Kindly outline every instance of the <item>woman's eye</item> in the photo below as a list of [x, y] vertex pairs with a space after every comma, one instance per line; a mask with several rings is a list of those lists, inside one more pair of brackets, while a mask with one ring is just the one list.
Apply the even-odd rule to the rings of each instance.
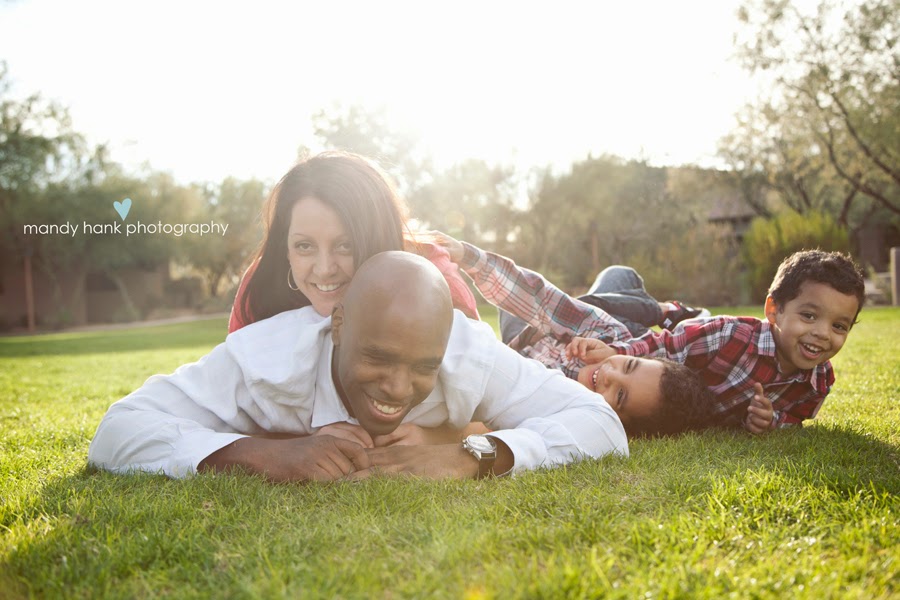
[[299, 251], [304, 252], [308, 251], [312, 248], [312, 244], [311, 244], [307, 242], [298, 242], [294, 244], [294, 248]]
[[352, 253], [352, 246], [349, 242], [345, 242], [338, 245], [337, 250], [342, 253], [348, 254]]

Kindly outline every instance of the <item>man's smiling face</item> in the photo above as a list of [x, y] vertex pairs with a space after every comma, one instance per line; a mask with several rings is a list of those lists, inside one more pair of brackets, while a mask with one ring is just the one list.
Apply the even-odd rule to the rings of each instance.
[[339, 304], [335, 312], [332, 333], [335, 345], [332, 375], [347, 410], [371, 436], [385, 435], [397, 428], [409, 412], [427, 398], [434, 388], [450, 335], [452, 311], [437, 319], [433, 310], [418, 303], [416, 298], [385, 298], [386, 294], [377, 294], [367, 299], [366, 307], [350, 310]]

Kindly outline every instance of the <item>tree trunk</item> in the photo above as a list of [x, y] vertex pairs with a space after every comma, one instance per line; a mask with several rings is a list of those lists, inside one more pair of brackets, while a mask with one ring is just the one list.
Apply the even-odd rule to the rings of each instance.
[[105, 271], [106, 275], [114, 282], [121, 296], [128, 317], [132, 320], [139, 320], [142, 316], [140, 312], [132, 300], [125, 284], [121, 277], [115, 271]]

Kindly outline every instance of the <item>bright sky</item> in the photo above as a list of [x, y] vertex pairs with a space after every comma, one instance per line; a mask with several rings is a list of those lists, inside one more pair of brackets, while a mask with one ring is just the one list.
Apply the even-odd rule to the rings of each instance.
[[387, 107], [393, 125], [418, 132], [425, 150], [445, 165], [471, 156], [525, 167], [552, 164], [564, 167], [592, 152], [647, 158], [656, 164], [715, 164], [716, 142], [734, 126], [737, 109], [756, 93], [754, 84], [731, 58], [738, 0], [545, 2], [492, 0], [340, 2], [303, 0], [294, 2], [0, 0], [0, 59], [6, 59], [17, 93], [39, 92], [68, 106], [76, 128], [95, 142], [109, 142], [113, 158], [131, 167], [147, 160], [153, 168], [170, 171], [181, 181], [219, 180], [229, 175], [275, 181], [293, 162], [300, 145], [314, 146], [309, 116], [336, 103]]

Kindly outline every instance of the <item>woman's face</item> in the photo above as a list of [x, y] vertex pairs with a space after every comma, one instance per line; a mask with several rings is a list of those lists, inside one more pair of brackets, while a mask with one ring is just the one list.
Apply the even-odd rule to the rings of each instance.
[[327, 205], [314, 197], [303, 197], [293, 206], [287, 240], [287, 254], [295, 285], [310, 301], [316, 312], [323, 316], [330, 316], [335, 303], [340, 301], [355, 271], [353, 242], [337, 213]]

